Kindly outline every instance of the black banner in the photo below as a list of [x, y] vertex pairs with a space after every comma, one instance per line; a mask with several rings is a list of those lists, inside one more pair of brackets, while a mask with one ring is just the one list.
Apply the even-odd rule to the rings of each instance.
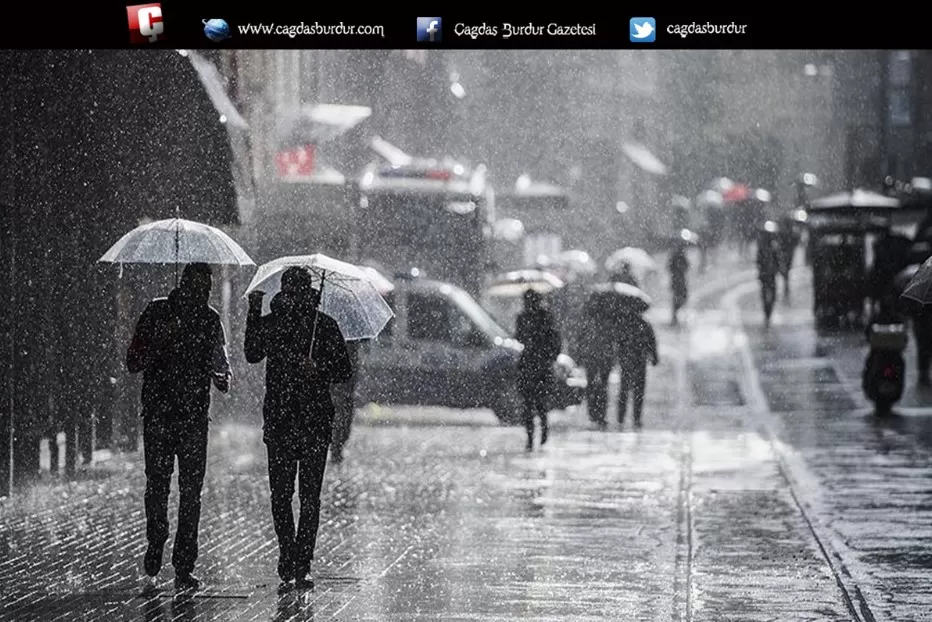
[[594, 14], [584, 11], [572, 17], [556, 17], [545, 14], [498, 15], [475, 9], [470, 15], [456, 14], [423, 17], [403, 11], [374, 15], [357, 8], [323, 18], [313, 5], [270, 6], [257, 4], [194, 3], [171, 0], [162, 3], [54, 5], [43, 7], [20, 5], [0, 23], [0, 46], [9, 49], [138, 48], [264, 48], [275, 49], [306, 48], [543, 49], [765, 49], [923, 48], [928, 36], [922, 19], [896, 23], [896, 30], [882, 27], [865, 12], [810, 17], [791, 11], [741, 16], [615, 14], [615, 9]]

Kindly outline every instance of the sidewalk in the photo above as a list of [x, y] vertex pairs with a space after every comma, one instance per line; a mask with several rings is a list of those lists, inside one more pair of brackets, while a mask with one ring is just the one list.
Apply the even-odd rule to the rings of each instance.
[[862, 333], [817, 333], [811, 315], [811, 281], [807, 267], [795, 268], [792, 304], [777, 309], [773, 330], [763, 332], [757, 297], [748, 294], [742, 306], [765, 403], [774, 417], [777, 434], [808, 480], [800, 483], [808, 489], [808, 500], [842, 558], [877, 620], [924, 620], [932, 609], [932, 585], [928, 581], [932, 550], [932, 511], [927, 503], [932, 485], [932, 400], [915, 387], [914, 351], [907, 352], [908, 376], [907, 391], [894, 416], [879, 420], [861, 393], [860, 376], [866, 349]]

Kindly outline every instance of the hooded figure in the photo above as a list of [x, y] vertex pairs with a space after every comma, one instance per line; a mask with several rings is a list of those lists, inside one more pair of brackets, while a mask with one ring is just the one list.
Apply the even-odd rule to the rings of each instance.
[[[334, 409], [330, 391], [331, 384], [345, 382], [351, 378], [353, 371], [345, 340], [335, 320], [319, 311], [320, 291], [314, 289], [310, 273], [301, 267], [292, 267], [283, 272], [281, 292], [272, 299], [270, 314], [262, 316], [263, 291], [250, 294], [244, 349], [247, 362], [254, 364], [266, 360], [266, 390], [263, 408], [263, 439], [267, 447], [272, 513], [280, 550], [278, 572], [282, 580], [282, 589], [288, 589], [296, 579], [300, 588], [312, 585], [309, 575], [319, 526], [320, 495], [332, 433]], [[299, 480], [300, 517], [296, 531], [292, 506], [296, 475]]]
[[534, 426], [535, 415], [541, 418], [541, 446], [547, 442], [549, 430], [547, 416], [552, 376], [552, 368], [562, 348], [562, 339], [553, 313], [544, 306], [543, 298], [539, 292], [530, 289], [524, 293], [524, 309], [517, 317], [515, 339], [524, 346], [518, 365], [518, 387], [524, 402], [524, 423], [528, 434], [527, 451], [533, 450]]
[[176, 574], [175, 587], [184, 590], [198, 589], [200, 583], [192, 574], [198, 554], [198, 530], [203, 482], [205, 478], [211, 382], [224, 393], [229, 390], [231, 378], [230, 367], [226, 351], [224, 330], [218, 312], [207, 304], [213, 282], [209, 265], [195, 263], [186, 266], [178, 287], [166, 298], [157, 298], [148, 305], [137, 324], [127, 355], [127, 368], [132, 373], [143, 373], [142, 405], [146, 483], [145, 500], [148, 546], [144, 562], [148, 577], [155, 578], [161, 569], [163, 548], [169, 534], [168, 500], [176, 456], [179, 464], [179, 514], [172, 561]]

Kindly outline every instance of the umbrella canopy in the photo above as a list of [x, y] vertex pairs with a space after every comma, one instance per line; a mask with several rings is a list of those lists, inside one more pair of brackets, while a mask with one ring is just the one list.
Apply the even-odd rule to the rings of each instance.
[[708, 208], [722, 208], [724, 205], [724, 198], [721, 193], [715, 190], [705, 190], [698, 195], [696, 199], [696, 204], [701, 207]]
[[615, 252], [606, 260], [605, 265], [607, 271], [614, 272], [621, 268], [625, 264], [645, 272], [655, 271], [657, 268], [657, 263], [649, 253], [643, 249], [635, 247], [625, 247]]
[[566, 285], [561, 279], [549, 272], [542, 270], [521, 270], [507, 273], [496, 279], [487, 290], [488, 295], [494, 297], [519, 297], [529, 290], [533, 290], [542, 293], [549, 293]]
[[282, 274], [290, 267], [300, 267], [309, 271], [315, 283], [315, 288], [321, 291], [320, 311], [336, 321], [346, 341], [370, 339], [376, 338], [395, 315], [378, 290], [372, 274], [365, 269], [321, 254], [314, 255], [282, 257], [260, 266], [245, 293], [245, 298], [256, 290], [272, 295], [280, 291]]
[[126, 234], [97, 261], [112, 263], [138, 263], [161, 264], [199, 263], [244, 266], [255, 265], [253, 261], [241, 247], [223, 231], [205, 224], [177, 218], [146, 223]]
[[598, 284], [590, 288], [590, 295], [587, 305], [590, 313], [601, 314], [611, 317], [628, 312], [644, 313], [652, 306], [652, 300], [648, 294], [639, 288], [628, 284], [615, 282]]
[[567, 267], [574, 272], [583, 273], [592, 273], [596, 272], [596, 267], [591, 257], [586, 251], [575, 249], [561, 252], [556, 259], [557, 263]]

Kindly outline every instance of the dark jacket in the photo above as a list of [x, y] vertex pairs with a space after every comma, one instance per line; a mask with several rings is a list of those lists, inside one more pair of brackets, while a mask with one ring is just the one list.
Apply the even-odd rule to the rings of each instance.
[[207, 417], [210, 403], [210, 388], [213, 372], [229, 373], [230, 368], [225, 349], [225, 336], [219, 313], [209, 305], [189, 302], [177, 288], [166, 298], [157, 298], [149, 303], [138, 322], [126, 355], [126, 364], [130, 373], [143, 373], [142, 405], [144, 415], [153, 414], [166, 415], [174, 418]]
[[649, 322], [641, 316], [632, 314], [626, 318], [622, 325], [618, 346], [618, 351], [621, 367], [625, 369], [634, 369], [646, 365], [647, 361], [657, 362], [658, 358], [658, 352], [655, 332]]
[[518, 363], [519, 379], [519, 386], [532, 391], [532, 384], [542, 382], [549, 378], [554, 364], [562, 348], [562, 338], [558, 329], [555, 317], [549, 310], [543, 309], [524, 310], [517, 317], [515, 339], [524, 346]]
[[[345, 341], [335, 320], [322, 313], [317, 314], [315, 333], [315, 310], [310, 306], [296, 302], [293, 298], [280, 293], [271, 300], [271, 314], [263, 316], [260, 307], [251, 307], [247, 319], [244, 349], [246, 360], [253, 364], [266, 360], [266, 391], [263, 409], [265, 442], [286, 442], [299, 450], [308, 448], [308, 443], [330, 443], [334, 409], [330, 389], [330, 384], [346, 382], [353, 376], [353, 370]], [[304, 364], [310, 353], [312, 338], [314, 343], [312, 358], [318, 367], [316, 373], [312, 378]]]

